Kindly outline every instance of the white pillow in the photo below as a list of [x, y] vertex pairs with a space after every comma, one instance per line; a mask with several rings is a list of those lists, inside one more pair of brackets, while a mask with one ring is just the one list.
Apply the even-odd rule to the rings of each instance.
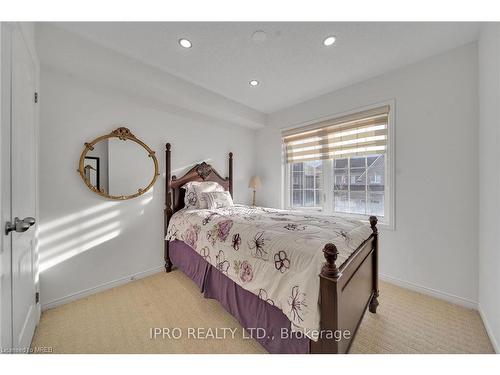
[[185, 207], [189, 209], [198, 209], [207, 208], [208, 206], [206, 201], [202, 194], [206, 192], [223, 191], [225, 190], [221, 185], [216, 182], [207, 181], [201, 182], [195, 181], [191, 181], [181, 187], [186, 190], [184, 200]]
[[209, 209], [215, 209], [234, 206], [232, 198], [228, 191], [217, 191], [215, 192], [209, 192], [202, 195], [207, 203]]
[[198, 201], [198, 208], [201, 209], [207, 209], [208, 207], [208, 203], [205, 196], [204, 197], [204, 193], [215, 192], [222, 192], [225, 190], [224, 189], [221, 185], [216, 182], [212, 182], [206, 181], [208, 182], [201, 182], [200, 184], [194, 185], [194, 187]]
[[185, 189], [184, 204], [187, 209], [191, 209], [198, 208], [198, 200], [195, 189], [194, 188], [194, 184], [199, 183], [197, 182], [190, 182], [182, 186], [182, 188]]

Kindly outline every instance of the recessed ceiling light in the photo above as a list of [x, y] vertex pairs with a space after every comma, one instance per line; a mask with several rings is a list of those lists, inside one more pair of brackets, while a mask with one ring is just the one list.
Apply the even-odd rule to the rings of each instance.
[[267, 39], [267, 35], [265, 31], [261, 30], [256, 30], [252, 35], [252, 40], [256, 42], [265, 42]]
[[183, 38], [178, 41], [178, 42], [181, 47], [186, 48], [191, 48], [192, 46], [192, 42], [187, 39]]
[[336, 37], [334, 36], [329, 36], [324, 39], [323, 44], [326, 46], [330, 46], [334, 44], [336, 40]]
[[248, 83], [252, 86], [256, 86], [259, 85], [259, 81], [256, 80], [252, 80]]

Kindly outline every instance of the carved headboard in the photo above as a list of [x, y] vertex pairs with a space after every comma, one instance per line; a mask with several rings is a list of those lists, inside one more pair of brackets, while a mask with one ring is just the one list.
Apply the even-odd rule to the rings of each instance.
[[187, 183], [193, 181], [211, 181], [219, 183], [226, 190], [230, 192], [231, 196], [233, 195], [233, 154], [229, 152], [229, 177], [223, 178], [211, 165], [204, 162], [194, 165], [188, 172], [181, 177], [171, 176], [171, 147], [170, 143], [166, 143], [166, 190], [165, 205], [166, 223], [168, 226], [168, 221], [171, 215], [184, 207], [184, 198], [185, 190], [181, 188]]

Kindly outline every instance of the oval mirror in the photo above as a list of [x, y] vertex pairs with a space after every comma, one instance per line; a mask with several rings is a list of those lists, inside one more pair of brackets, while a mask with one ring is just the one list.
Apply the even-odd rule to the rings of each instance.
[[80, 157], [78, 172], [88, 188], [98, 194], [109, 199], [122, 200], [134, 198], [143, 194], [153, 186], [158, 176], [158, 162], [154, 152], [143, 142], [137, 138], [126, 127], [120, 127], [109, 134], [98, 137], [89, 143], [85, 143], [85, 147]]

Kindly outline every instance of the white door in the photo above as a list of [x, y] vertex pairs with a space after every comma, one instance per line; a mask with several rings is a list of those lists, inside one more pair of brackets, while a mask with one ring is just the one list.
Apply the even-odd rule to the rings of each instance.
[[36, 185], [37, 181], [36, 170], [36, 145], [35, 99], [36, 77], [35, 62], [20, 27], [16, 25], [11, 30], [11, 162], [11, 230], [8, 235], [12, 237], [11, 258], [11, 272], [12, 336], [12, 347], [22, 349], [29, 348], [38, 319], [38, 308], [36, 298], [36, 261], [35, 257], [36, 239]]

